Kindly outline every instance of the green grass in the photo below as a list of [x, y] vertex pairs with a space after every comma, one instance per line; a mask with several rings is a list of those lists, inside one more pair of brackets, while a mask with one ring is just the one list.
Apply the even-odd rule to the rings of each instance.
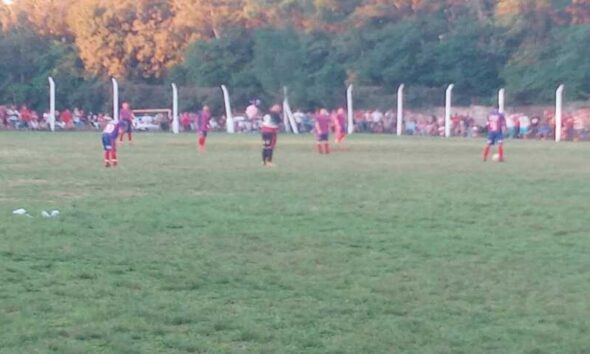
[[[590, 353], [590, 229], [588, 219], [590, 196], [590, 145], [526, 141], [507, 143], [508, 164], [480, 162], [481, 140], [396, 139], [390, 136], [353, 136], [348, 143], [351, 151], [324, 156], [314, 155], [312, 137], [280, 137], [275, 170], [260, 167], [259, 137], [211, 135], [207, 155], [196, 154], [194, 135], [138, 135], [136, 146], [120, 146], [120, 169], [103, 169], [98, 134], [29, 134], [0, 132], [0, 353], [401, 353]], [[60, 219], [41, 219], [40, 210], [61, 209]], [[34, 218], [11, 216], [12, 209], [27, 208]]]

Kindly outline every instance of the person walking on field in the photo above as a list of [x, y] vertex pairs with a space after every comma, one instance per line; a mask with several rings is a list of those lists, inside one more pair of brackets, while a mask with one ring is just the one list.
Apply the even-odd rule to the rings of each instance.
[[346, 113], [344, 109], [345, 108], [339, 108], [336, 113], [335, 120], [335, 133], [336, 135], [335, 140], [336, 144], [343, 142], [347, 135], [346, 118]]
[[504, 115], [497, 110], [493, 110], [488, 117], [487, 125], [488, 131], [488, 140], [486, 145], [484, 149], [483, 157], [483, 161], [486, 162], [487, 160], [492, 146], [497, 144], [498, 146], [499, 161], [504, 163], [504, 150], [503, 146], [504, 138], [504, 133], [506, 126], [506, 120]]
[[197, 121], [198, 139], [198, 146], [199, 152], [205, 152], [205, 146], [210, 124], [211, 115], [209, 107], [205, 105], [200, 113], [196, 116]]
[[120, 112], [120, 126], [121, 132], [120, 137], [120, 142], [123, 142], [124, 136], [127, 132], [128, 140], [129, 144], [132, 144], [132, 134], [134, 114], [130, 107], [129, 102], [125, 102], [122, 104], [122, 108]]
[[319, 154], [329, 154], [330, 152], [329, 140], [330, 122], [331, 121], [329, 113], [326, 109], [321, 109], [319, 113], [316, 117], [316, 121], [315, 125], [317, 144], [317, 150]]
[[[262, 138], [263, 143], [262, 158], [263, 166], [268, 167], [273, 167], [273, 159], [274, 149], [276, 145], [277, 139], [277, 133], [279, 128], [279, 124], [276, 119], [277, 115], [275, 106], [271, 110], [271, 112], [263, 117], [261, 128]], [[274, 114], [274, 119], [273, 116], [273, 111], [275, 111]], [[279, 123], [280, 121], [280, 114], [279, 117]], [[280, 112], [280, 106], [279, 109]]]

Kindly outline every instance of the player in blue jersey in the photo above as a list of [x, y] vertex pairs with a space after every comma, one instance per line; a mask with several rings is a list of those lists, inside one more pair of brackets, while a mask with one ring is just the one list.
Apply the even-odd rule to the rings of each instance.
[[504, 161], [504, 150], [503, 146], [504, 138], [504, 132], [506, 128], [506, 120], [504, 114], [497, 110], [493, 110], [490, 114], [487, 121], [488, 137], [487, 143], [484, 149], [483, 158], [484, 162], [487, 161], [490, 151], [492, 146], [498, 144], [498, 149], [499, 161], [502, 162]]
[[119, 124], [112, 121], [105, 126], [102, 135], [102, 141], [104, 152], [104, 157], [105, 167], [116, 167], [118, 163], [117, 158], [117, 152], [116, 148], [117, 138], [119, 134], [120, 128]]

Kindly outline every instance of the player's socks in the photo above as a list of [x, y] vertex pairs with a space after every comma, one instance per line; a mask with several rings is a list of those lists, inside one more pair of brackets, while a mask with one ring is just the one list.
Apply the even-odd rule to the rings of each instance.
[[504, 160], [504, 150], [503, 145], [499, 145], [498, 151], [499, 155], [499, 161], [503, 162]]
[[110, 155], [109, 151], [105, 151], [104, 154], [104, 159], [105, 167], [110, 167]]
[[128, 140], [131, 145], [133, 139], [132, 138], [132, 133], [130, 132], [127, 133], [128, 137]]
[[323, 148], [321, 144], [317, 144], [317, 151], [319, 154], [323, 154]]
[[330, 154], [330, 145], [327, 143], [325, 143], [324, 146], [324, 150], [326, 154]]
[[491, 147], [490, 145], [486, 145], [485, 149], [484, 147], [483, 160], [486, 161], [487, 161], [490, 151]]

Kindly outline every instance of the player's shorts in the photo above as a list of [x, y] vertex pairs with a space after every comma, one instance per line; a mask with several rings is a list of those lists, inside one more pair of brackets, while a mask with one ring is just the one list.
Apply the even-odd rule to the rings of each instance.
[[131, 121], [126, 119], [122, 119], [120, 122], [120, 130], [126, 133], [131, 133], [132, 131], [132, 123]]
[[264, 148], [271, 148], [273, 147], [274, 133], [268, 132], [263, 132], [262, 135], [263, 144]]
[[488, 144], [492, 145], [499, 144], [503, 144], [504, 140], [504, 136], [502, 132], [491, 132], [489, 133], [488, 134]]
[[329, 133], [322, 133], [317, 135], [317, 141], [320, 142], [328, 142], [329, 140]]
[[116, 149], [114, 139], [108, 134], [103, 134], [102, 137], [102, 142], [104, 151], [112, 151]]
[[208, 135], [208, 131], [199, 131], [198, 133], [199, 137], [201, 137], [206, 138]]

